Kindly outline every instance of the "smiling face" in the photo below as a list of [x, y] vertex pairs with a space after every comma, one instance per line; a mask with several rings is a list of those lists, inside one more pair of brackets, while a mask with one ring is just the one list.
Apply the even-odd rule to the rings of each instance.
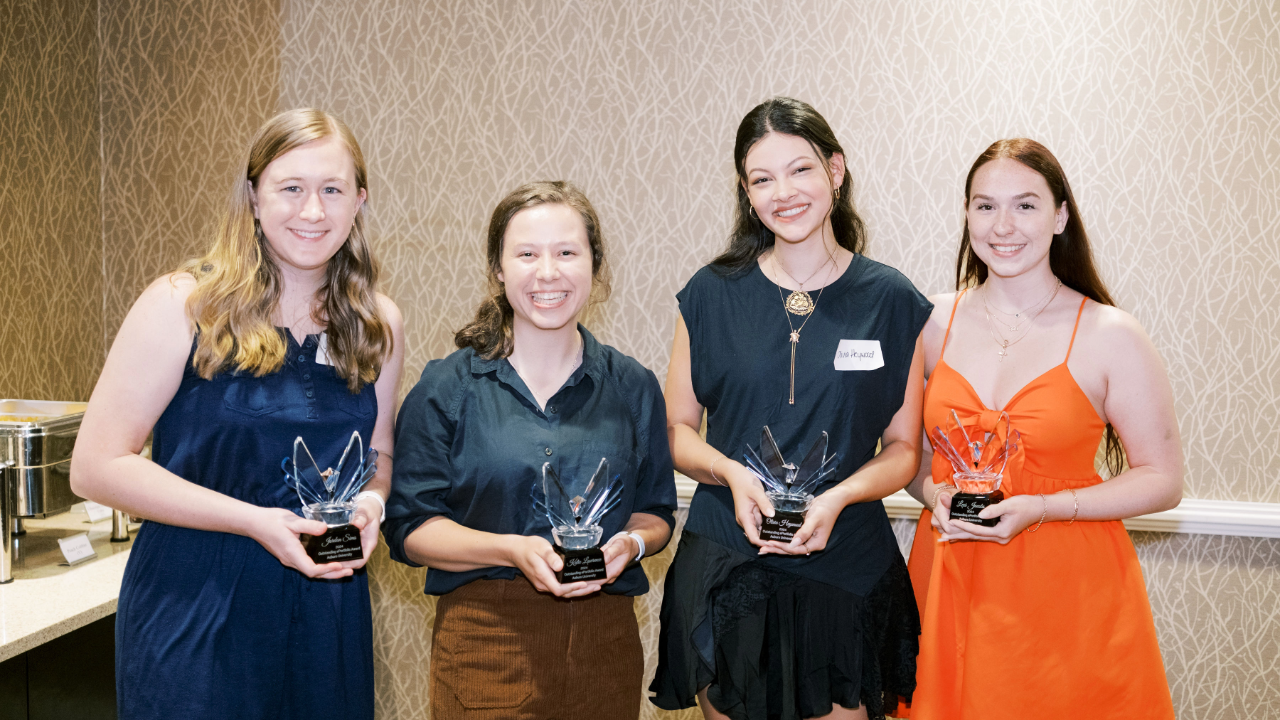
[[1050, 247], [1054, 235], [1062, 232], [1069, 218], [1066, 203], [1055, 206], [1053, 196], [1044, 177], [1024, 164], [1008, 158], [998, 158], [980, 167], [974, 175], [966, 208], [966, 218], [972, 247], [979, 259], [986, 263], [991, 274], [1001, 277], [1013, 277], [1042, 266], [1048, 272]]
[[275, 260], [281, 268], [308, 271], [322, 269], [341, 247], [349, 235], [357, 213], [366, 198], [366, 190], [357, 187], [354, 161], [350, 153], [336, 136], [329, 136], [294, 148], [268, 164], [250, 191], [253, 210]]
[[832, 207], [834, 188], [843, 182], [844, 158], [837, 152], [829, 159], [830, 174], [813, 146], [802, 137], [770, 131], [746, 153], [744, 164], [746, 175], [744, 186], [751, 204], [761, 221], [779, 239], [785, 242], [797, 244], [814, 237], [820, 237]]
[[518, 212], [510, 221], [505, 231], [498, 280], [504, 283], [506, 296], [513, 309], [515, 325], [544, 330], [556, 330], [569, 326], [576, 327], [578, 317], [589, 301], [593, 285], [592, 257], [586, 228], [578, 212], [564, 204], [542, 204]]

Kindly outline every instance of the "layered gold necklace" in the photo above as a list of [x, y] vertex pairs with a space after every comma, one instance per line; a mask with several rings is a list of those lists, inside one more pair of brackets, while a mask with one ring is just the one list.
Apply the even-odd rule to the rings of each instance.
[[[988, 294], [985, 285], [982, 289], [982, 296], [989, 332], [994, 340], [1000, 347], [998, 354], [1001, 363], [1008, 354], [1008, 348], [1022, 339], [1028, 334], [1032, 323], [1053, 301], [1062, 285], [1061, 281], [1055, 278], [1055, 284], [1046, 297], [1026, 308], [1012, 313], [991, 306], [988, 300]], [[1014, 323], [1011, 325], [999, 319], [998, 313], [1014, 318]], [[999, 330], [998, 324], [1010, 330], [1009, 338]]]
[[[838, 265], [829, 249], [828, 259], [803, 282], [799, 281], [784, 268], [777, 258], [777, 248], [771, 256], [775, 266], [775, 275], [780, 271], [798, 285], [800, 289], [793, 291], [784, 300], [781, 285], [776, 283], [780, 298], [783, 302], [785, 314], [790, 332], [789, 339], [791, 346], [790, 379], [789, 404], [794, 405], [796, 351], [800, 338], [800, 333], [808, 322], [830, 279], [829, 271], [816, 301], [803, 289], [805, 284], [825, 268]], [[805, 318], [800, 327], [796, 329], [791, 319], [792, 314]]]

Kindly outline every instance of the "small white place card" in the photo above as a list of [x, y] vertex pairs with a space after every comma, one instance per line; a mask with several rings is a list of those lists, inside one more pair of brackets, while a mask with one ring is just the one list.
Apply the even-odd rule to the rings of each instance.
[[96, 552], [92, 546], [87, 533], [81, 533], [68, 537], [58, 539], [59, 546], [69, 566], [96, 557]]
[[99, 504], [95, 502], [86, 500], [83, 504], [90, 523], [94, 523], [111, 518], [113, 512], [112, 508]]

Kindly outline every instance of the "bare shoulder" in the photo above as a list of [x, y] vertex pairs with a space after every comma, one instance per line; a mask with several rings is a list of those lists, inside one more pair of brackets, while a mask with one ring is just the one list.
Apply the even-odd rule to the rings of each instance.
[[393, 331], [397, 332], [403, 328], [403, 316], [396, 303], [387, 296], [381, 293], [376, 293], [376, 299], [379, 308], [387, 322], [391, 324]]
[[1121, 309], [1090, 301], [1085, 307], [1076, 341], [1077, 352], [1072, 352], [1071, 361], [1082, 369], [1082, 387], [1088, 385], [1089, 372], [1083, 369], [1092, 367], [1098, 381], [1105, 383], [1118, 382], [1133, 384], [1164, 377], [1166, 372], [1163, 361], [1150, 337], [1140, 323], [1129, 313]]
[[955, 292], [941, 293], [929, 296], [928, 300], [934, 305], [930, 320], [932, 322], [936, 322], [940, 321], [945, 328], [947, 322], [959, 294]]
[[948, 324], [958, 296], [957, 292], [933, 294], [928, 299], [934, 306], [931, 314], [922, 332], [925, 352], [925, 363], [926, 377], [931, 376], [934, 365], [941, 354]]
[[1121, 351], [1151, 348], [1152, 344], [1149, 336], [1137, 319], [1127, 312], [1119, 308], [1090, 301], [1086, 306], [1081, 322], [1082, 329], [1087, 331], [1089, 344]]
[[197, 286], [197, 281], [194, 276], [186, 272], [173, 272], [161, 276], [154, 280], [142, 293], [140, 300], [144, 298], [151, 302], [175, 302], [184, 303]]
[[151, 327], [162, 332], [169, 332], [181, 330], [191, 331], [192, 324], [187, 314], [186, 302], [197, 286], [197, 281], [190, 273], [176, 272], [160, 276], [143, 291], [135, 302], [126, 321], [135, 318], [143, 320]]

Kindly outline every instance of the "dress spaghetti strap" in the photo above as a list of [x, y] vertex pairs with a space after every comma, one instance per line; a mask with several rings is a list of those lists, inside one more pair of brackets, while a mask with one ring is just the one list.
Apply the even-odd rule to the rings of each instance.
[[1068, 350], [1066, 357], [1063, 362], [1065, 364], [1069, 359], [1074, 343], [1078, 329], [1079, 324], [1085, 304], [1088, 300], [1087, 296], [1082, 299], [1078, 312]]
[[939, 362], [941, 362], [944, 356], [950, 332], [954, 319], [955, 314], [961, 299], [968, 289], [968, 287], [957, 294], [949, 319], [947, 328], [944, 337], [942, 348], [939, 355]]

